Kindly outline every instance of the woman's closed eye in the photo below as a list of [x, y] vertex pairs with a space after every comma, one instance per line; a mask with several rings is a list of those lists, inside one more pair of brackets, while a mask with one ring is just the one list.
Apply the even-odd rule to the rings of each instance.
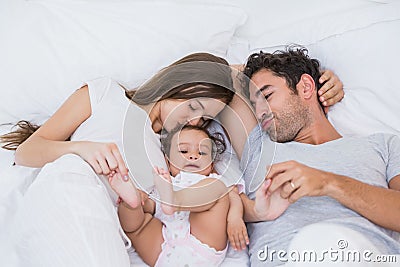
[[199, 151], [199, 155], [208, 155], [208, 153], [206, 152]]
[[199, 100], [193, 100], [189, 101], [189, 107], [191, 110], [192, 111], [197, 111], [204, 110], [204, 106], [201, 104]]
[[200, 104], [196, 101], [190, 101], [189, 106], [189, 107], [191, 110], [192, 111], [196, 111], [202, 108]]
[[181, 154], [185, 154], [189, 152], [186, 150], [179, 150], [179, 151]]
[[196, 107], [193, 106], [195, 105], [189, 104], [189, 108], [193, 111], [196, 111], [197, 110]]

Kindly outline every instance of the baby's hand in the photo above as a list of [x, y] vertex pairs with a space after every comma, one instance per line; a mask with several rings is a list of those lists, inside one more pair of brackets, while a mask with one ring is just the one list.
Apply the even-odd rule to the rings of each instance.
[[249, 240], [245, 223], [244, 223], [243, 219], [239, 218], [233, 221], [228, 221], [227, 228], [228, 237], [231, 245], [234, 249], [235, 250], [239, 250], [246, 249], [246, 246], [249, 244]]
[[163, 195], [167, 193], [164, 192], [167, 192], [169, 196], [169, 191], [173, 191], [172, 186], [172, 180], [170, 175], [167, 171], [160, 167], [155, 166], [153, 170], [153, 177], [156, 188], [159, 192], [159, 193]]

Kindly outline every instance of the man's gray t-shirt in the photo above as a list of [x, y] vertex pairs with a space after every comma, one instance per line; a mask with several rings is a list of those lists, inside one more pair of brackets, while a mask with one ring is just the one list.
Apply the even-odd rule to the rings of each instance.
[[[314, 168], [350, 177], [371, 185], [387, 188], [390, 180], [395, 176], [400, 174], [400, 138], [394, 135], [386, 134], [375, 134], [364, 137], [345, 137], [318, 145], [313, 145], [295, 142], [283, 143], [272, 142], [266, 134], [262, 134], [258, 126], [252, 132], [247, 140], [241, 162], [241, 167], [244, 171], [244, 177], [246, 185], [246, 191], [250, 199], [254, 199], [256, 190], [265, 177], [266, 171], [266, 166], [276, 163], [293, 160]], [[273, 221], [249, 223], [248, 230], [250, 237], [250, 254], [252, 266], [267, 264], [257, 259], [257, 252], [265, 248], [277, 251], [282, 250], [286, 251], [294, 235], [303, 227], [318, 222], [330, 222], [346, 226], [360, 232], [368, 238], [385, 254], [400, 254], [399, 233], [377, 226], [357, 213], [342, 205], [331, 197], [303, 197], [291, 205], [280, 217]], [[280, 262], [267, 262], [272, 266]]]

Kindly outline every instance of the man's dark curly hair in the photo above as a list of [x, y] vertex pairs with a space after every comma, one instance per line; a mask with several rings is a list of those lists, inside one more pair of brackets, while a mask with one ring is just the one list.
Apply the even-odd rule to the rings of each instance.
[[[308, 56], [308, 51], [304, 46], [292, 45], [291, 46], [287, 46], [285, 51], [279, 50], [272, 53], [265, 53], [261, 51], [250, 55], [245, 66], [244, 73], [249, 79], [256, 73], [262, 69], [270, 70], [276, 76], [284, 78], [289, 88], [296, 94], [298, 94], [296, 87], [301, 78], [301, 74], [309, 74], [314, 80], [317, 90], [323, 86], [318, 82], [321, 75], [319, 68], [320, 64], [317, 59], [313, 59]], [[249, 97], [249, 81], [248, 79], [245, 85], [244, 83], [244, 92], [247, 97]]]

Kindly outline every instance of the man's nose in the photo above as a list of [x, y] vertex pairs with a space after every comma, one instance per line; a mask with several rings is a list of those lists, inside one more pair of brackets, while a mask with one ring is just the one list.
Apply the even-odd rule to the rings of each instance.
[[267, 102], [265, 102], [267, 101], [263, 99], [261, 100], [257, 101], [255, 105], [255, 109], [256, 115], [258, 120], [261, 121], [265, 118], [270, 116], [271, 115], [271, 111]]

